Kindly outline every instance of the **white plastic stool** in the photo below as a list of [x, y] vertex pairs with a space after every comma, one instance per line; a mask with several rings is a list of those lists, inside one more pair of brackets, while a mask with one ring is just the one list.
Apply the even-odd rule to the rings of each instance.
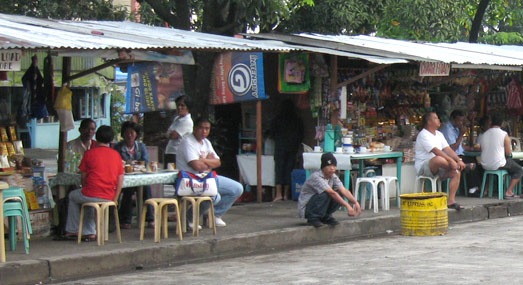
[[400, 206], [400, 200], [401, 190], [399, 186], [399, 182], [397, 177], [395, 176], [379, 176], [377, 177], [385, 179], [385, 192], [386, 196], [387, 196], [385, 200], [386, 204], [385, 210], [390, 210], [390, 194], [391, 184], [395, 182], [396, 190], [396, 201], [398, 209]]
[[[382, 191], [381, 199], [382, 208], [385, 209], [386, 201], [385, 203], [386, 196], [387, 198], [389, 194], [383, 193], [386, 192], [386, 180], [382, 178], [378, 177], [358, 177], [356, 182], [355, 193], [356, 200], [357, 199], [359, 192], [361, 182], [362, 183], [367, 183], [371, 184], [372, 191], [371, 196], [372, 201], [374, 209], [374, 213], [378, 213], [378, 187], [381, 182], [383, 184]], [[366, 190], [363, 194], [360, 203], [362, 211], [365, 209], [366, 197]]]
[[420, 192], [424, 192], [424, 184], [426, 180], [430, 180], [431, 182], [431, 188], [433, 193], [436, 192], [442, 192], [441, 189], [441, 180], [439, 176], [432, 177], [424, 176], [416, 176], [415, 185], [416, 186], [414, 188], [417, 193], [419, 188], [418, 186], [420, 180], [424, 180], [420, 183], [423, 187]]

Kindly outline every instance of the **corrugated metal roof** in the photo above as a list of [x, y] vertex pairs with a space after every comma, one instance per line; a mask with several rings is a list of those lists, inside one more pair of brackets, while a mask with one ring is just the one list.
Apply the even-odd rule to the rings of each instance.
[[468, 43], [466, 50], [462, 42], [459, 49], [458, 45], [444, 44], [419, 43], [401, 40], [389, 39], [362, 35], [356, 36], [349, 36], [339, 35], [335, 36], [312, 34], [299, 34], [299, 36], [328, 40], [359, 47], [365, 47], [372, 51], [374, 55], [387, 56], [381, 53], [385, 52], [388, 54], [392, 51], [397, 58], [403, 55], [412, 56], [423, 58], [429, 61], [438, 61], [448, 63], [454, 63], [463, 64], [467, 63], [474, 64], [501, 65], [523, 65], [523, 53], [514, 53], [512, 57], [507, 57], [502, 51], [490, 48], [486, 45]]
[[127, 21], [122, 22], [102, 21], [71, 21], [40, 19], [24, 16], [0, 14], [0, 49], [64, 49], [68, 50], [76, 49], [191, 49], [225, 51], [225, 50], [240, 51], [288, 52], [296, 49], [289, 45], [273, 45], [269, 43], [225, 36], [160, 27], [155, 27]]
[[509, 46], [498, 46], [481, 44], [463, 43], [452, 44], [444, 43], [420, 43], [408, 41], [382, 38], [372, 36], [360, 35], [356, 36], [338, 35], [331, 35], [300, 33], [302, 34], [288, 35], [269, 34], [251, 35], [254, 37], [268, 39], [281, 40], [289, 43], [304, 44], [314, 46], [330, 48], [350, 52], [392, 58], [401, 58], [416, 61], [429, 61], [462, 64], [487, 65], [494, 65], [498, 66], [502, 65], [519, 66], [523, 66], [523, 47]]
[[[379, 64], [387, 64], [404, 63], [408, 63], [408, 61], [404, 59], [398, 58], [392, 58], [370, 55], [360, 54], [344, 51], [333, 49], [319, 47], [300, 45], [291, 45], [291, 46], [303, 51], [341, 56], [356, 59], [360, 59]], [[273, 44], [280, 45], [289, 45], [281, 41], [267, 40], [263, 41], [269, 42]]]

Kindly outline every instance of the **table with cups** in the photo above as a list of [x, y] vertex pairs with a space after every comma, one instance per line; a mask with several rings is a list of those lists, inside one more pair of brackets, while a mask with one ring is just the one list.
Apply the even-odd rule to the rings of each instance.
[[[138, 220], [139, 222], [142, 213], [143, 203], [143, 186], [147, 185], [162, 184], [174, 184], [178, 174], [178, 170], [164, 170], [164, 171], [141, 173], [127, 173], [125, 174], [122, 188], [136, 187], [139, 189], [136, 193]], [[81, 183], [81, 175], [77, 173], [70, 173], [62, 172], [53, 177], [49, 177], [49, 187], [52, 189], [58, 187], [58, 198], [64, 198], [66, 194], [66, 190], [65, 186], [79, 186]]]

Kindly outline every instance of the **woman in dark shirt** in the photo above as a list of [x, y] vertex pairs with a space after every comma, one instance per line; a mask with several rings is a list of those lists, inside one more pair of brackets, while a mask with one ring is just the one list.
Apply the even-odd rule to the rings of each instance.
[[[127, 121], [122, 124], [121, 133], [123, 140], [116, 144], [114, 148], [119, 152], [123, 160], [127, 162], [130, 161], [144, 161], [147, 165], [149, 162], [149, 157], [144, 143], [137, 141], [141, 134], [141, 126], [133, 122]], [[122, 229], [130, 229], [131, 227], [133, 202], [132, 204], [132, 196], [136, 191], [138, 187], [134, 187], [130, 188], [124, 188], [122, 191], [122, 196], [119, 211], [120, 224]], [[149, 206], [146, 218], [149, 227], [154, 227], [153, 207]], [[150, 186], [143, 186], [143, 198], [146, 200], [152, 197]]]

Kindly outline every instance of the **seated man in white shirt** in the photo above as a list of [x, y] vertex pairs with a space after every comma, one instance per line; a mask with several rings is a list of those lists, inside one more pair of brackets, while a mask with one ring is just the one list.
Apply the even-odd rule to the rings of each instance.
[[[208, 119], [199, 117], [195, 122], [193, 133], [189, 135], [184, 136], [178, 150], [176, 157], [176, 165], [178, 169], [192, 173], [200, 173], [214, 169], [221, 166], [221, 162], [220, 158], [214, 150], [211, 143], [207, 138], [210, 132], [211, 124]], [[239, 182], [221, 175], [217, 175], [218, 194], [215, 200], [214, 211], [215, 209], [215, 222], [216, 226], [227, 226], [222, 217], [229, 209], [243, 192], [243, 187]], [[210, 206], [205, 200], [200, 207], [201, 214], [208, 210]], [[192, 229], [192, 211], [188, 211], [187, 216], [188, 224]]]
[[510, 157], [512, 153], [512, 149], [509, 137], [507, 133], [501, 129], [503, 121], [502, 114], [496, 113], [492, 117], [491, 126], [488, 130], [484, 132], [478, 140], [481, 148], [481, 164], [485, 170], [492, 170], [503, 169], [508, 171], [511, 178], [510, 184], [504, 194], [505, 199], [510, 199], [519, 198], [519, 196], [514, 194], [513, 190], [519, 182], [523, 174], [523, 168], [513, 160], [505, 157]]
[[461, 171], [466, 167], [462, 160], [450, 147], [442, 133], [437, 130], [441, 124], [437, 114], [433, 112], [428, 112], [423, 117], [423, 128], [419, 133], [416, 140], [415, 149], [415, 168], [418, 176], [424, 176], [433, 177], [438, 176], [442, 179], [450, 178], [449, 187], [449, 195], [447, 205], [449, 209], [461, 210], [463, 207], [456, 202], [455, 198], [458, 187], [459, 187]]

